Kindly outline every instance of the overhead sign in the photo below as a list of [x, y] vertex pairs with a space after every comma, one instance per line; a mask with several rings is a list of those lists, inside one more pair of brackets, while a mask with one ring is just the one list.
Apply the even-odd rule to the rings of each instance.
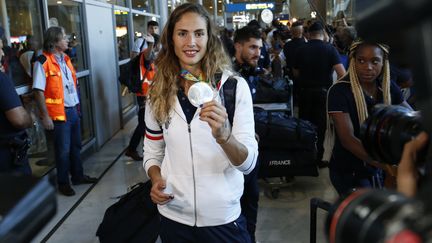
[[236, 23], [248, 23], [249, 21], [249, 16], [240, 15], [238, 16], [233, 16], [233, 22]]
[[228, 12], [234, 12], [247, 11], [260, 10], [267, 9], [274, 10], [275, 4], [274, 2], [267, 2], [265, 3], [241, 3], [229, 4], [225, 4], [225, 11]]

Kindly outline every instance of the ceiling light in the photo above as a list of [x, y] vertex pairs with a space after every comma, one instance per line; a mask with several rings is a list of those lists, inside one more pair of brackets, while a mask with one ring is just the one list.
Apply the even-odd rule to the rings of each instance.
[[139, 3], [137, 6], [138, 8], [142, 6], [140, 5]]
[[62, 4], [62, 1], [57, 1], [57, 4]]
[[211, 9], [214, 7], [212, 6], [208, 7]]

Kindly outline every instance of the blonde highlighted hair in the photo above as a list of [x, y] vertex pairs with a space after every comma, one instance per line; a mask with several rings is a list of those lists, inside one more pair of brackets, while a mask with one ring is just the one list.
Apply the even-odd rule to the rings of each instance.
[[166, 122], [170, 111], [175, 102], [175, 98], [179, 89], [179, 80], [178, 76], [180, 72], [181, 68], [179, 60], [175, 53], [173, 39], [174, 28], [177, 22], [181, 19], [183, 15], [190, 12], [199, 14], [207, 23], [207, 33], [208, 35], [207, 50], [201, 62], [201, 69], [214, 88], [218, 80], [214, 80], [215, 74], [220, 73], [225, 70], [231, 70], [231, 62], [225, 52], [222, 44], [217, 35], [216, 29], [207, 11], [200, 4], [186, 3], [177, 7], [171, 14], [163, 30], [161, 37], [162, 48], [155, 61], [157, 69], [149, 94], [150, 104], [153, 110], [156, 119], [161, 123]]

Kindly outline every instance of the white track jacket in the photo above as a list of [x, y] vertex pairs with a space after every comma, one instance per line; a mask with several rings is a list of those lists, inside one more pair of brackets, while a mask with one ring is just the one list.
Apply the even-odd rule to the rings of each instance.
[[[235, 110], [231, 135], [247, 147], [248, 155], [245, 161], [239, 166], [234, 166], [230, 161], [223, 150], [212, 135], [210, 126], [205, 122], [199, 120], [199, 107], [189, 125], [187, 122], [184, 113], [177, 98], [169, 117], [169, 121], [160, 125], [155, 119], [148, 101], [145, 114], [146, 132], [144, 142], [144, 156], [143, 163], [146, 173], [151, 166], [160, 166], [162, 178], [167, 181], [165, 192], [174, 195], [174, 199], [164, 205], [158, 205], [159, 212], [164, 216], [179, 223], [191, 226], [215, 226], [229, 223], [237, 219], [241, 212], [240, 201], [243, 191], [244, 174], [250, 173], [255, 166], [258, 154], [258, 146], [255, 137], [254, 121], [252, 99], [248, 85], [242, 77], [235, 77], [237, 81]], [[231, 74], [225, 71], [222, 77], [222, 86]], [[221, 101], [219, 94], [215, 100]]]

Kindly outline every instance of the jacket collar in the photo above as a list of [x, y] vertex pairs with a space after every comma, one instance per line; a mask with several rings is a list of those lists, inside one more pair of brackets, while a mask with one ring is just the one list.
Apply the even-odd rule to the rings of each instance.
[[[230, 71], [223, 71], [221, 78], [220, 85], [218, 85], [217, 89], [218, 95], [215, 97], [219, 97], [220, 94], [219, 93], [222, 87], [229, 77], [234, 75], [235, 74]], [[174, 106], [174, 112], [178, 114], [182, 119], [186, 121], [186, 118], [183, 111], [179, 101], [178, 98], [177, 94], [176, 96], [176, 100]], [[196, 117], [198, 113], [196, 112], [194, 116], [195, 119], [195, 115]], [[173, 115], [175, 114], [170, 114]]]

